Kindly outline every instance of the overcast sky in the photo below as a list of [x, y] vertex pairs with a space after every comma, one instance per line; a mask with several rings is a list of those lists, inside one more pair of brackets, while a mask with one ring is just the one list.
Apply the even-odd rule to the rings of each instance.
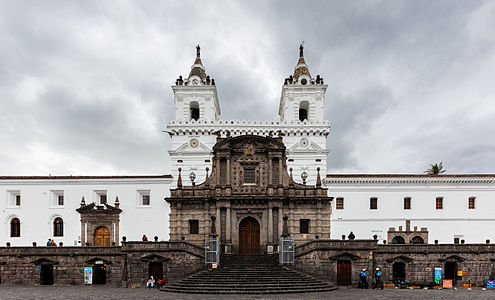
[[305, 40], [305, 57], [313, 76], [320, 74], [328, 85], [325, 116], [330, 122], [328, 173], [421, 173], [432, 163], [443, 161], [448, 173], [495, 173], [495, 1], [233, 1], [0, 1], [0, 175], [73, 175], [168, 174], [170, 137], [162, 131], [173, 117], [173, 93], [171, 87], [178, 75], [187, 76], [194, 61], [196, 44], [201, 43], [203, 62], [208, 72], [216, 80], [223, 119], [278, 119], [278, 106], [283, 79], [292, 73], [298, 57], [298, 45]]

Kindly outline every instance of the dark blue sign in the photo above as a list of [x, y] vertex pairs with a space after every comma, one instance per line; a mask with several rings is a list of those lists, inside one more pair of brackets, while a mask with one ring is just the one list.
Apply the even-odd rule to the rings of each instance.
[[495, 280], [487, 280], [486, 283], [486, 288], [489, 289], [495, 289]]

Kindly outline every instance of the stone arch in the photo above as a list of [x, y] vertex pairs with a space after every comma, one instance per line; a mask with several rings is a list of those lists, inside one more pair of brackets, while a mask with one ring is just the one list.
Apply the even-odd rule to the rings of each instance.
[[423, 244], [425, 243], [423, 238], [420, 236], [413, 236], [415, 237], [411, 238], [410, 243], [413, 244]]
[[299, 111], [298, 117], [299, 115], [299, 121], [304, 122], [302, 121], [308, 120], [309, 115], [309, 111], [310, 107], [309, 106], [309, 102], [305, 100], [306, 101], [301, 101], [299, 104]]
[[398, 235], [399, 236], [396, 236], [393, 238], [391, 243], [394, 244], [405, 244], [405, 240], [402, 236]]

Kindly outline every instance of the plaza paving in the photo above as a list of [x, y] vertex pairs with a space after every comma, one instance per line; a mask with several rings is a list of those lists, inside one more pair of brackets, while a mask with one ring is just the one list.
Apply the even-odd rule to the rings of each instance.
[[195, 295], [175, 294], [141, 288], [139, 289], [116, 288], [100, 286], [0, 286], [0, 299], [111, 299], [204, 299], [208, 300], [219, 299], [299, 299], [303, 300], [310, 299], [424, 299], [495, 299], [495, 290], [484, 291], [479, 288], [475, 288], [470, 291], [466, 289], [450, 290], [404, 290], [388, 288], [383, 290], [340, 289], [332, 292], [299, 294], [289, 295], [285, 294], [279, 295]]

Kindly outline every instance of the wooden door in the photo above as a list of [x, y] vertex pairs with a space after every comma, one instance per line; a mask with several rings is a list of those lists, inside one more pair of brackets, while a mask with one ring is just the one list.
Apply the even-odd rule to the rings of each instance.
[[350, 286], [351, 284], [351, 261], [347, 260], [339, 260], [337, 263], [337, 285], [344, 286]]
[[97, 228], [96, 229], [94, 233], [94, 246], [110, 246], [110, 232], [106, 227], [102, 226]]
[[240, 222], [239, 229], [239, 254], [260, 254], [260, 226], [257, 220], [251, 217], [247, 217]]
[[150, 262], [149, 265], [149, 274], [148, 278], [151, 276], [153, 276], [155, 280], [159, 279], [163, 279], [163, 263], [161, 262]]

